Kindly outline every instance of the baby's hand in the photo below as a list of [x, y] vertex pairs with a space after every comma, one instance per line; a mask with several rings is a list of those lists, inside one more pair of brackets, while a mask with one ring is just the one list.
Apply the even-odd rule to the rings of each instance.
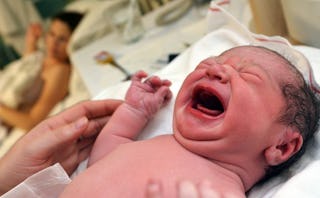
[[147, 73], [143, 71], [139, 71], [133, 75], [131, 79], [132, 81], [131, 85], [126, 95], [125, 99], [127, 104], [143, 113], [148, 119], [152, 117], [158, 110], [169, 102], [172, 97], [172, 93], [169, 88], [172, 83], [168, 80], [162, 80], [157, 76], [152, 76], [144, 81], [142, 81], [143, 78], [147, 77]]

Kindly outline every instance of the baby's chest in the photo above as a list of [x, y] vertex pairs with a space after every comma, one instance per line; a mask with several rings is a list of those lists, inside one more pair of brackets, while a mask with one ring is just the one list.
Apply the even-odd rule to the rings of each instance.
[[[156, 154], [154, 149], [152, 153], [149, 149], [144, 150], [139, 148], [123, 147], [121, 146], [95, 163], [74, 179], [64, 192], [63, 197], [93, 197], [97, 198], [108, 197], [144, 197], [145, 193], [145, 190], [150, 179], [159, 179], [167, 184], [173, 185], [172, 179], [174, 175], [174, 171], [172, 171], [173, 166], [171, 166], [165, 161], [169, 158], [164, 159], [161, 155], [166, 156], [162, 153]], [[173, 192], [176, 189], [172, 188]]]
[[164, 197], [174, 197], [176, 194], [176, 187], [179, 182], [183, 180], [190, 180], [197, 183], [207, 179], [212, 181], [217, 180], [220, 186], [221, 180], [218, 175], [216, 170], [212, 167], [210, 162], [179, 147], [174, 144], [167, 144], [164, 146], [156, 141], [151, 144], [145, 143], [129, 144], [119, 147], [111, 153], [97, 162], [89, 168], [82, 174], [74, 180], [68, 191], [70, 195], [83, 195], [82, 197], [110, 197], [144, 197], [147, 184], [153, 179], [162, 182], [164, 193]]
[[124, 147], [120, 147], [106, 157], [99, 161], [91, 170], [93, 175], [99, 175], [99, 183], [104, 182], [106, 186], [113, 186], [114, 191], [118, 191], [114, 189], [119, 189], [119, 192], [124, 193], [121, 189], [127, 189], [127, 192], [143, 193], [143, 191], [150, 180], [155, 179], [163, 182], [167, 186], [168, 193], [174, 193], [175, 187], [178, 182], [184, 180], [201, 181], [213, 175], [213, 171], [209, 168], [208, 163], [197, 157], [189, 156], [182, 152], [172, 149], [173, 150], [164, 149], [160, 147], [151, 147], [143, 148], [126, 146]]

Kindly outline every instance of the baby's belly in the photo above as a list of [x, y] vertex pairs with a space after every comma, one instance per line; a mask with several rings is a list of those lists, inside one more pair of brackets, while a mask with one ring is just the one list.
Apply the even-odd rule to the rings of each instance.
[[174, 197], [175, 191], [175, 187], [178, 181], [185, 179], [190, 179], [194, 181], [200, 181], [208, 177], [211, 171], [208, 167], [208, 162], [197, 156], [185, 150], [173, 140], [169, 140], [165, 137], [149, 141], [143, 141], [131, 143], [119, 146], [116, 150], [93, 165], [77, 177], [66, 189], [62, 197], [144, 197], [145, 190], [148, 182], [153, 178], [162, 182], [166, 197]]

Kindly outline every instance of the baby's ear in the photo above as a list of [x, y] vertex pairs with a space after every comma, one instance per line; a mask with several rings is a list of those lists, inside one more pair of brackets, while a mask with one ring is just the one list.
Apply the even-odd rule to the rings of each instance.
[[290, 131], [286, 131], [279, 144], [276, 144], [269, 147], [265, 150], [264, 155], [266, 161], [268, 165], [273, 166], [279, 165], [280, 164], [286, 161], [297, 152], [301, 149], [303, 143], [303, 139], [300, 133], [296, 131], [289, 129], [288, 130]]

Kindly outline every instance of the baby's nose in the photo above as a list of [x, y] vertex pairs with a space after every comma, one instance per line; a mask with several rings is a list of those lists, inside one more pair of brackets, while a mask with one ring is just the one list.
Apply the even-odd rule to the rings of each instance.
[[218, 80], [222, 83], [227, 83], [229, 80], [229, 75], [227, 71], [226, 70], [226, 66], [224, 65], [215, 65], [213, 66], [208, 68], [206, 72], [207, 76], [212, 79]]

